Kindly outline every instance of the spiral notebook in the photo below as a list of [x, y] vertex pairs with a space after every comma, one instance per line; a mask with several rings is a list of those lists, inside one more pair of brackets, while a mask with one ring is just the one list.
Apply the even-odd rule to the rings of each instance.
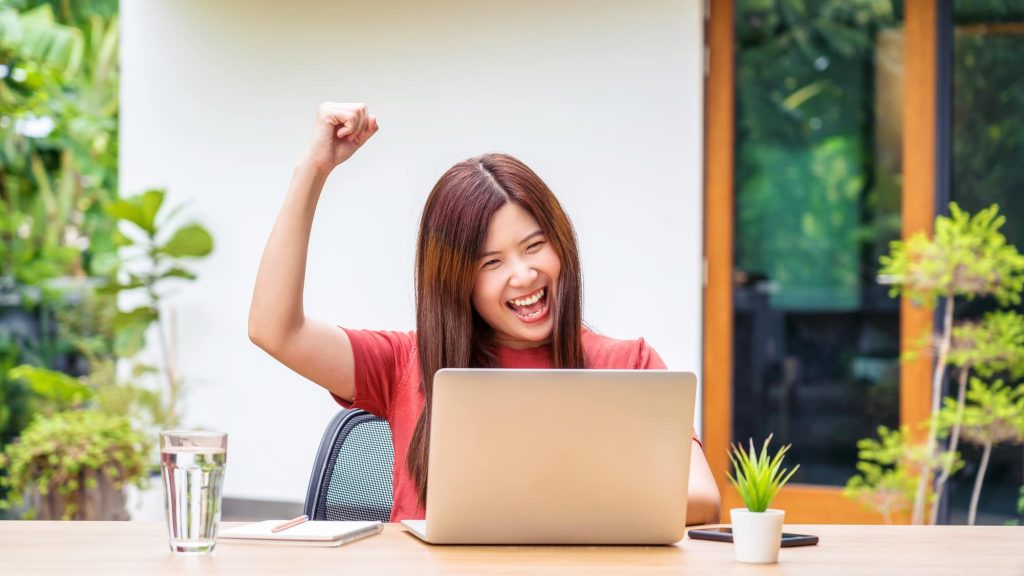
[[308, 521], [276, 533], [272, 532], [273, 528], [282, 524], [285, 520], [269, 520], [222, 530], [218, 536], [218, 541], [257, 544], [286, 544], [331, 547], [339, 546], [363, 538], [381, 533], [384, 526], [382, 522], [354, 521]]

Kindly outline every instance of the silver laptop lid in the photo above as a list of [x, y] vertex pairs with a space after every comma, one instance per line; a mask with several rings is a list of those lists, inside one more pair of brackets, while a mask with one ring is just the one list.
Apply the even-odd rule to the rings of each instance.
[[426, 520], [428, 541], [436, 543], [515, 544], [665, 544], [680, 541], [685, 529], [687, 490], [697, 377], [678, 371], [443, 369], [434, 378]]

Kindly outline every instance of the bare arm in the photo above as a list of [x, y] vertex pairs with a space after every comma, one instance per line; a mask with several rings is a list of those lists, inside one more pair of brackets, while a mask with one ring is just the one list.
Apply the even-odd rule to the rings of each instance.
[[345, 332], [329, 323], [306, 317], [304, 312], [303, 293], [309, 238], [316, 207], [326, 179], [333, 169], [352, 155], [378, 129], [375, 118], [368, 114], [365, 105], [326, 103], [319, 107], [311, 147], [296, 167], [284, 202], [263, 252], [251, 302], [248, 325], [249, 337], [255, 344], [296, 372], [345, 399], [351, 400], [354, 392], [353, 349]]
[[691, 451], [691, 460], [686, 525], [711, 524], [720, 522], [721, 512], [721, 496], [703, 451], [699, 444], [694, 439]]

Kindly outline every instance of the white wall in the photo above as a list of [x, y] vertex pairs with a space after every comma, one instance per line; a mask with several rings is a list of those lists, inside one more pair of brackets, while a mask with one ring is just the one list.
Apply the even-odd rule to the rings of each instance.
[[699, 0], [624, 2], [618, 0], [418, 1], [131, 0], [122, 3], [123, 51], [121, 174], [122, 194], [134, 194], [148, 187], [168, 187], [170, 202], [190, 201], [189, 213], [213, 231], [217, 251], [199, 267], [199, 280], [173, 296], [180, 327], [180, 361], [191, 384], [186, 423], [220, 428], [230, 433], [227, 496], [301, 501], [323, 426], [337, 409], [325, 391], [285, 369], [247, 339], [247, 310], [260, 255], [300, 151], [305, 147], [317, 104], [325, 100], [367, 102], [383, 127], [373, 140], [329, 179], [313, 230], [307, 276], [306, 313], [357, 328], [413, 329], [413, 247], [420, 209], [435, 180], [454, 162], [489, 150], [518, 155], [545, 179], [562, 201], [577, 227], [583, 260], [586, 320], [598, 331], [620, 338], [646, 337], [673, 369], [699, 370], [701, 345], [702, 131], [702, 18]]

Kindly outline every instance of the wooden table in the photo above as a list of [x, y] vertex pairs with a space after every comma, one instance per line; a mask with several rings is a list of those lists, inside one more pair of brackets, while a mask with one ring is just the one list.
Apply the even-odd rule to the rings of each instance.
[[0, 523], [0, 574], [138, 575], [173, 574], [277, 575], [282, 574], [354, 574], [372, 576], [391, 574], [546, 574], [562, 576], [580, 574], [767, 575], [771, 574], [808, 575], [865, 574], [871, 576], [933, 574], [1024, 576], [1024, 527], [786, 525], [786, 531], [820, 535], [819, 546], [783, 549], [777, 565], [751, 565], [734, 563], [732, 544], [686, 539], [674, 546], [648, 547], [551, 547], [431, 546], [422, 543], [398, 525], [389, 525], [383, 534], [337, 548], [256, 545], [221, 542], [211, 556], [181, 556], [170, 553], [163, 524], [144, 522], [54, 522], [4, 521]]

